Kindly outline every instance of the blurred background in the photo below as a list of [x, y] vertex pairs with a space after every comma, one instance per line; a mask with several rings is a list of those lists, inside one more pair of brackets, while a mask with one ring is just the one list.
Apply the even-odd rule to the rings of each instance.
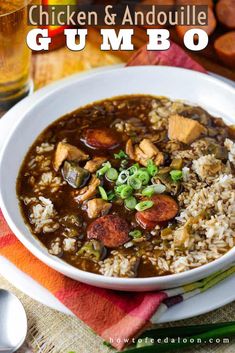
[[[89, 27], [87, 46], [82, 52], [72, 52], [65, 47], [65, 41], [63, 33], [64, 27], [49, 27], [49, 33], [52, 38], [49, 52], [33, 53], [32, 60], [30, 51], [27, 47], [25, 41], [27, 32], [30, 28], [27, 24], [27, 4], [34, 3], [48, 5], [87, 4], [91, 6], [95, 4], [126, 4], [127, 1], [112, 0], [107, 2], [99, 0], [18, 0], [11, 1], [6, 0], [1, 0], [0, 5], [0, 109], [4, 112], [14, 103], [32, 91], [33, 85], [30, 76], [33, 80], [35, 90], [51, 82], [75, 73], [96, 67], [129, 62], [133, 52], [125, 51], [102, 52], [100, 48], [101, 38], [98, 27]], [[201, 64], [207, 70], [221, 75], [235, 81], [235, 0], [220, 0], [216, 1], [210, 0], [152, 0], [136, 1], [130, 0], [129, 3], [155, 5], [199, 5], [208, 5], [208, 25], [202, 28], [209, 34], [209, 44], [205, 50], [198, 52], [188, 52], [188, 54]], [[134, 27], [135, 32], [133, 40], [136, 51], [147, 43], [146, 27]], [[185, 48], [183, 44], [184, 32], [190, 28], [187, 26], [169, 27], [172, 40]]]

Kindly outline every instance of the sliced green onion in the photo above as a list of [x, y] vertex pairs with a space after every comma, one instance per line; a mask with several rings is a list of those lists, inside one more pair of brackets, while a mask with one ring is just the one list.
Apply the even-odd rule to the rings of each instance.
[[103, 200], [108, 200], [108, 196], [104, 188], [100, 186], [99, 187], [99, 191], [101, 196]]
[[142, 232], [141, 231], [136, 229], [137, 230], [134, 230], [130, 232], [129, 233], [130, 236], [134, 238], [140, 238], [142, 236]]
[[135, 174], [139, 168], [140, 168], [138, 163], [135, 164], [128, 168], [128, 170], [130, 174], [131, 175]]
[[116, 185], [125, 184], [129, 176], [129, 171], [125, 170], [123, 170], [119, 175], [116, 183], [118, 184]]
[[147, 164], [147, 170], [150, 176], [154, 176], [158, 173], [159, 169], [152, 160], [149, 160]]
[[170, 173], [171, 177], [173, 181], [180, 181], [178, 180], [182, 179], [182, 177], [183, 175], [181, 170], [172, 170]]
[[[169, 332], [165, 332], [164, 333], [165, 329], [157, 329], [154, 333], [147, 331], [146, 334], [147, 336], [141, 334], [140, 340], [144, 341], [146, 337], [147, 338], [146, 342], [150, 343], [147, 347], [137, 348], [136, 347], [125, 350], [126, 353], [153, 353], [157, 352], [161, 353], [166, 352], [173, 352], [180, 351], [186, 347], [197, 345], [200, 343], [212, 341], [216, 339], [221, 339], [225, 338], [229, 340], [231, 338], [235, 336], [235, 327], [234, 322], [230, 323], [212, 324], [184, 327], [176, 327]], [[162, 338], [161, 344], [156, 344], [157, 340]], [[167, 338], [166, 337], [170, 339], [165, 343], [164, 339]], [[173, 338], [181, 338], [180, 341]], [[150, 342], [152, 342], [156, 343], [153, 346]], [[190, 334], [186, 331], [190, 331], [193, 333]], [[185, 330], [186, 334], [182, 331]], [[153, 341], [150, 340], [152, 337]]]
[[134, 175], [137, 178], [142, 182], [142, 185], [147, 185], [150, 179], [149, 175], [146, 169], [144, 168], [139, 169]]
[[133, 190], [131, 186], [127, 185], [125, 185], [125, 187], [121, 190], [120, 195], [121, 198], [124, 199], [125, 199], [132, 195]]
[[121, 197], [121, 194], [124, 189], [127, 189], [125, 188], [129, 185], [125, 184], [121, 184], [123, 185], [116, 186], [114, 190], [115, 190], [116, 194], [118, 194], [119, 197]]
[[130, 185], [134, 190], [138, 190], [141, 189], [142, 185], [142, 181], [139, 179], [134, 175], [133, 175], [129, 177], [127, 181], [128, 185]]
[[113, 181], [117, 180], [118, 176], [118, 173], [116, 169], [114, 168], [110, 168], [106, 173], [105, 175], [108, 180]]
[[117, 186], [114, 188], [116, 193], [120, 194], [120, 193], [126, 185], [127, 184], [125, 184]]
[[111, 189], [107, 194], [108, 200], [111, 201], [115, 199], [116, 197], [115, 191], [114, 193]]
[[153, 187], [154, 186], [150, 186], [146, 187], [146, 188], [142, 190], [142, 194], [143, 196], [152, 197], [150, 196], [154, 195], [155, 191]]
[[143, 211], [150, 208], [154, 205], [153, 201], [141, 201], [143, 202], [139, 202], [135, 207], [136, 210], [139, 211]]
[[122, 150], [120, 150], [119, 153], [115, 154], [114, 153], [114, 158], [117, 159], [129, 158], [128, 157], [128, 155]]
[[111, 167], [111, 165], [109, 161], [107, 162], [106, 162], [102, 164], [102, 168], [99, 169], [96, 173], [97, 176], [99, 177], [104, 175]]
[[120, 164], [120, 168], [121, 166], [120, 170], [122, 167], [122, 169], [126, 169], [128, 165], [128, 161], [126, 160], [122, 160]]
[[166, 190], [166, 186], [162, 184], [154, 184], [156, 185], [151, 185], [146, 187], [146, 188], [142, 190], [142, 195], [149, 197], [150, 197], [155, 194], [159, 194], [164, 192]]
[[124, 203], [127, 209], [128, 208], [130, 210], [134, 210], [137, 203], [137, 199], [136, 201], [135, 197], [131, 196], [127, 198], [124, 201]]

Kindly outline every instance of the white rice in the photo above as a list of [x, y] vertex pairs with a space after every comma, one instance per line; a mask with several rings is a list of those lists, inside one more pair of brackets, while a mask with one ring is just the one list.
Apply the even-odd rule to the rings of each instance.
[[36, 146], [36, 153], [38, 154], [42, 154], [53, 151], [55, 147], [55, 145], [53, 144], [51, 144], [43, 142], [40, 146]]
[[65, 238], [63, 241], [63, 250], [66, 252], [71, 252], [75, 251], [76, 245], [76, 239], [69, 238]]
[[175, 250], [173, 240], [169, 243], [174, 253], [170, 267], [173, 272], [180, 272], [209, 262], [217, 258], [234, 246], [235, 242], [235, 178], [231, 175], [221, 174], [210, 186], [197, 190], [192, 197], [190, 192], [188, 195], [188, 201], [185, 196], [184, 203], [187, 207], [182, 210], [177, 220], [180, 226], [184, 226], [192, 217], [195, 218], [203, 211], [210, 210], [211, 215], [208, 219], [203, 217], [193, 224], [191, 229], [189, 247], [184, 250]]
[[62, 180], [60, 177], [56, 176], [54, 176], [52, 172], [46, 172], [42, 174], [40, 179], [38, 183], [35, 185], [37, 185], [35, 189], [33, 190], [36, 192], [41, 191], [45, 189], [49, 188], [51, 193], [55, 193], [65, 182], [62, 182]]
[[228, 157], [229, 161], [235, 166], [235, 143], [233, 143], [233, 141], [227, 138], [228, 139], [226, 139], [224, 144], [226, 148], [227, 148], [229, 152]]
[[53, 241], [51, 242], [50, 247], [49, 253], [56, 256], [60, 255], [62, 252], [61, 241], [59, 237], [58, 237]]
[[196, 160], [193, 161], [192, 168], [196, 173], [202, 181], [203, 180], [207, 180], [208, 178], [218, 176], [222, 168], [222, 162], [218, 159], [216, 159], [214, 155], [204, 155], [206, 156], [202, 156]]
[[121, 277], [134, 277], [137, 264], [138, 264], [138, 258], [134, 257], [129, 258], [124, 256], [116, 251], [112, 251], [111, 253], [113, 256], [99, 262], [100, 268], [100, 273], [106, 276]]
[[32, 212], [30, 215], [30, 220], [31, 224], [35, 227], [34, 231], [39, 234], [42, 230], [45, 233], [53, 232], [57, 230], [59, 227], [59, 223], [55, 221], [55, 218], [57, 214], [54, 208], [54, 206], [51, 200], [41, 196], [38, 199], [38, 203], [34, 204], [32, 207]]

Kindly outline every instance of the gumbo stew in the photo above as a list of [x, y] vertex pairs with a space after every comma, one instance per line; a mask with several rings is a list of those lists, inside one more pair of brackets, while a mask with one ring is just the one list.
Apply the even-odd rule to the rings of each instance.
[[226, 125], [220, 118], [214, 117], [198, 106], [191, 106], [179, 101], [172, 101], [168, 98], [143, 95], [131, 95], [108, 99], [85, 106], [59, 119], [43, 131], [28, 152], [20, 170], [17, 183], [17, 191], [23, 216], [32, 233], [40, 240], [52, 255], [60, 257], [65, 261], [82, 270], [110, 276], [123, 277], [145, 277], [166, 275], [185, 271], [210, 262], [221, 256], [234, 246], [234, 199], [235, 129]]

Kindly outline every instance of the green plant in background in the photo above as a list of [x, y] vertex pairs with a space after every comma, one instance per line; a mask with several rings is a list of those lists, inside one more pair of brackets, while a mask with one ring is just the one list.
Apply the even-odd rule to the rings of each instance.
[[[143, 334], [139, 337], [143, 341], [125, 350], [126, 353], [160, 353], [173, 351], [174, 352], [178, 349], [182, 349], [186, 348], [190, 346], [197, 346], [200, 344], [204, 344], [210, 340], [208, 339], [222, 339], [224, 338], [229, 339], [235, 336], [235, 322], [230, 322], [226, 323], [223, 323], [200, 325], [177, 327], [166, 328], [160, 329], [155, 329], [149, 330]], [[162, 341], [168, 337], [168, 342], [172, 343], [165, 343]], [[160, 338], [163, 343], [156, 343]], [[187, 339], [187, 341], [183, 342], [183, 339]], [[174, 338], [176, 342], [174, 342]]]

